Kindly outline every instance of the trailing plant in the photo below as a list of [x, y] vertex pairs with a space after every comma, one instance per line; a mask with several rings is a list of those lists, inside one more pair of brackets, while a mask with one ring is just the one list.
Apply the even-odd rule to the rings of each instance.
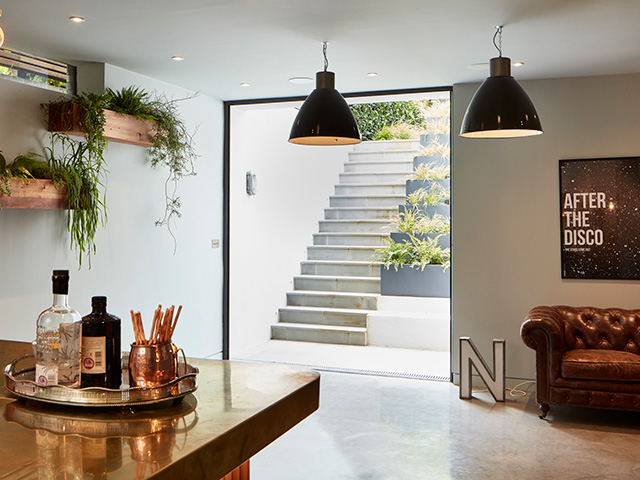
[[373, 261], [381, 263], [384, 268], [389, 269], [392, 267], [397, 271], [401, 266], [418, 266], [423, 270], [428, 265], [442, 265], [445, 270], [450, 266], [450, 249], [438, 246], [438, 237], [434, 238], [419, 239], [410, 234], [409, 242], [395, 242], [392, 240], [387, 240], [385, 248], [378, 249], [374, 253]]
[[421, 163], [415, 168], [413, 173], [409, 177], [410, 179], [423, 180], [427, 180], [446, 179], [450, 178], [450, 166], [441, 164], [440, 165], [436, 165], [428, 163]]
[[404, 123], [418, 127], [424, 127], [424, 119], [422, 114], [420, 101], [402, 101], [396, 102], [368, 103], [351, 105], [350, 108], [354, 116], [363, 140], [373, 140], [375, 136], [382, 128]]

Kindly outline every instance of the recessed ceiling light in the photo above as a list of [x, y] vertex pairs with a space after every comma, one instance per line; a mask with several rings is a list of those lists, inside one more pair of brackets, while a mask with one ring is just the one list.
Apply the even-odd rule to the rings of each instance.
[[184, 60], [184, 57], [180, 56], [175, 55], [177, 56], [172, 56], [172, 60], [176, 61], [180, 61]]
[[370, 72], [366, 74], [368, 75], [366, 76], [372, 77], [376, 77], [378, 74], [375, 72]]
[[244, 83], [240, 83], [240, 86], [243, 87], [249, 87], [250, 85], [250, 83], [242, 82]]
[[81, 23], [85, 21], [84, 17], [78, 16], [73, 16], [69, 17], [69, 20], [75, 23]]
[[295, 84], [308, 84], [313, 82], [313, 79], [309, 77], [290, 77], [288, 81]]

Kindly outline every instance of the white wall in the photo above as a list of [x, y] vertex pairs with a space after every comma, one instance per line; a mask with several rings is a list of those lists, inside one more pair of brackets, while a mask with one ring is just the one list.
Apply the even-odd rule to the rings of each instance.
[[[166, 229], [154, 226], [154, 222], [163, 216], [165, 171], [152, 169], [145, 148], [113, 143], [109, 144], [107, 156], [107, 192], [108, 224], [96, 234], [97, 253], [92, 259], [92, 268], [78, 269], [75, 253], [69, 250], [69, 239], [65, 229], [66, 211], [0, 210], [0, 237], [2, 273], [0, 277], [0, 338], [29, 341], [35, 337], [35, 322], [39, 313], [51, 304], [51, 271], [55, 268], [68, 268], [70, 272], [70, 303], [83, 314], [90, 312], [90, 296], [108, 295], [108, 310], [123, 319], [123, 348], [133, 341], [129, 309], [139, 310], [149, 325], [157, 303], [183, 305], [183, 312], [173, 340], [191, 356], [208, 356], [221, 351], [221, 312], [222, 266], [221, 249], [211, 249], [211, 240], [222, 236], [222, 104], [218, 100], [201, 95], [196, 98], [180, 103], [180, 111], [190, 131], [198, 130], [194, 138], [196, 151], [200, 156], [196, 165], [198, 176], [182, 179], [179, 189], [183, 215], [175, 227], [178, 244], [177, 254], [173, 256], [173, 242]], [[39, 103], [58, 98], [57, 94], [33, 87], [0, 80], [0, 147], [8, 159], [31, 150], [41, 152], [48, 140]], [[135, 84], [149, 91], [165, 92], [168, 97], [180, 98], [192, 92], [106, 64], [104, 68], [104, 85], [113, 88]]]
[[536, 106], [545, 133], [538, 137], [505, 140], [463, 139], [458, 136], [464, 111], [478, 85], [459, 84], [454, 86], [453, 158], [452, 269], [453, 354], [454, 370], [458, 372], [458, 337], [470, 335], [487, 360], [491, 358], [491, 339], [506, 338], [508, 377], [534, 378], [534, 352], [523, 344], [519, 332], [524, 317], [533, 306], [561, 304], [639, 308], [640, 283], [636, 281], [561, 280], [558, 159], [595, 158], [640, 155], [640, 114], [639, 75], [569, 78], [521, 82]]
[[[352, 146], [319, 147], [294, 145], [286, 142], [300, 102], [270, 105], [233, 106], [231, 116], [230, 222], [230, 352], [232, 357], [270, 339], [270, 325], [277, 322], [277, 309], [286, 305], [286, 292], [293, 290], [293, 275], [300, 275], [300, 262], [306, 259], [306, 247], [312, 244], [312, 234], [318, 231], [318, 221], [324, 218], [324, 208], [329, 207], [329, 196], [334, 194], [334, 187]], [[257, 175], [258, 193], [254, 196], [247, 195], [245, 189], [245, 173], [250, 170]]]

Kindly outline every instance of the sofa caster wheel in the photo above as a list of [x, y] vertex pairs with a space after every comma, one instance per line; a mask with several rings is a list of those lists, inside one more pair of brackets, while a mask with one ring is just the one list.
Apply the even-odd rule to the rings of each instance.
[[545, 419], [547, 416], [548, 411], [549, 413], [550, 407], [548, 404], [543, 404], [541, 405], [540, 406], [540, 410], [541, 412], [539, 416], [540, 419]]

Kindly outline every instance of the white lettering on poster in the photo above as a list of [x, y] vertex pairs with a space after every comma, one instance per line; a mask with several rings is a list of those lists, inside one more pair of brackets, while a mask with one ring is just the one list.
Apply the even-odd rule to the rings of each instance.
[[575, 192], [565, 194], [563, 205], [563, 244], [565, 247], [588, 246], [598, 246], [604, 243], [603, 230], [590, 228], [590, 211], [596, 209], [606, 209], [606, 194], [603, 192]]

